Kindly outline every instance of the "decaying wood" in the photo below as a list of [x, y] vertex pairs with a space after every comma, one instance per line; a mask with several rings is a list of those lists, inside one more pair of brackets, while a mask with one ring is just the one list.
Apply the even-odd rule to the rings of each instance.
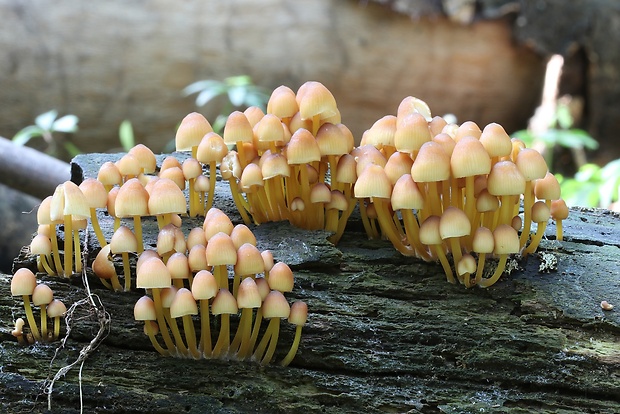
[[[80, 412], [80, 382], [84, 412], [332, 412], [580, 412], [617, 413], [620, 399], [620, 278], [619, 273], [620, 223], [618, 215], [602, 210], [573, 210], [565, 225], [565, 241], [554, 241], [555, 225], [549, 225], [548, 236], [538, 253], [518, 262], [518, 268], [489, 289], [468, 289], [447, 283], [440, 265], [400, 256], [387, 241], [366, 239], [358, 222], [352, 221], [338, 247], [326, 241], [326, 233], [298, 230], [285, 223], [270, 223], [254, 228], [260, 249], [271, 249], [276, 259], [289, 263], [295, 272], [295, 288], [289, 300], [302, 299], [308, 303], [310, 313], [297, 356], [289, 367], [231, 361], [164, 358], [155, 352], [133, 316], [133, 305], [142, 293], [137, 291], [123, 294], [106, 291], [92, 277], [88, 282], [110, 316], [110, 329], [102, 344], [87, 357], [80, 376], [76, 368], [55, 384], [52, 399], [53, 412]], [[58, 343], [20, 347], [10, 334], [13, 319], [22, 315], [21, 302], [9, 296], [10, 275], [1, 276], [0, 314], [2, 330], [0, 338], [0, 402], [5, 412], [44, 411], [48, 403], [43, 391], [45, 380], [73, 361], [98, 332], [101, 325], [90, 306], [80, 307], [73, 316], [71, 336], [51, 364]], [[40, 277], [51, 285], [57, 297], [69, 304], [85, 297], [81, 279]], [[293, 329], [285, 322], [275, 361], [283, 358], [293, 337]], [[218, 182], [219, 202], [232, 213], [226, 186]], [[602, 299], [618, 306], [613, 311], [604, 311], [600, 305]], [[21, 266], [32, 265], [32, 258], [25, 254], [17, 260]], [[85, 160], [79, 160], [82, 171], [90, 170]]]

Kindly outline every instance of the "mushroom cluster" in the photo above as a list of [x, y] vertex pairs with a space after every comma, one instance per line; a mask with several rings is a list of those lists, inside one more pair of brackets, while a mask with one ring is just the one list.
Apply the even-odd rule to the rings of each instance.
[[[187, 238], [175, 226], [166, 226], [160, 231], [156, 250], [145, 250], [140, 256], [136, 265], [137, 287], [146, 289], [150, 293], [137, 300], [134, 309], [135, 320], [144, 321], [144, 330], [159, 353], [166, 356], [196, 358], [215, 358], [245, 360], [253, 360], [267, 365], [273, 358], [279, 335], [280, 319], [286, 319], [297, 327], [294, 341], [288, 354], [282, 361], [282, 365], [288, 365], [296, 354], [301, 331], [307, 316], [307, 305], [299, 300], [290, 306], [283, 293], [293, 291], [293, 272], [284, 262], [275, 263], [269, 251], [259, 251], [253, 234], [245, 224], [234, 225], [225, 213], [212, 207], [206, 215], [203, 227], [193, 228]], [[218, 334], [212, 332], [211, 317], [217, 318]], [[266, 328], [261, 329], [262, 320], [269, 320]], [[198, 330], [194, 324], [194, 316], [199, 319]], [[236, 322], [236, 332], [231, 330], [232, 322]], [[158, 333], [163, 343], [159, 343]]]
[[[24, 332], [24, 328], [25, 322], [22, 318], [18, 318], [15, 323], [15, 328], [12, 333], [17, 339], [20, 344], [31, 344], [35, 342], [45, 342], [58, 340], [60, 336], [60, 318], [66, 313], [66, 308], [62, 301], [55, 299], [52, 289], [46, 283], [38, 283], [33, 272], [26, 268], [21, 268], [16, 271], [11, 280], [11, 292], [12, 296], [19, 296], [22, 298], [29, 329], [29, 332]], [[38, 325], [34, 312], [33, 306], [39, 308], [40, 320], [40, 326]], [[53, 327], [48, 329], [48, 318], [53, 320]]]

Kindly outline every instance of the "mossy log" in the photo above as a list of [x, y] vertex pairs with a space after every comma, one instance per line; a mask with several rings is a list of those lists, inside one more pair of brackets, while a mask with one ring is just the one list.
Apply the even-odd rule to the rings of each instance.
[[[260, 249], [271, 249], [276, 259], [290, 264], [295, 274], [295, 288], [289, 300], [302, 299], [308, 303], [309, 315], [298, 353], [289, 367], [223, 360], [194, 360], [163, 357], [154, 351], [140, 324], [133, 320], [133, 305], [143, 292], [115, 293], [104, 289], [94, 277], [87, 278], [93, 297], [75, 308], [70, 324], [71, 332], [63, 348], [56, 343], [19, 346], [10, 333], [14, 318], [24, 315], [21, 301], [10, 297], [10, 275], [0, 275], [0, 402], [3, 412], [45, 412], [49, 400], [44, 388], [59, 370], [86, 355], [83, 365], [78, 364], [55, 382], [51, 395], [52, 412], [113, 412], [188, 413], [233, 412], [465, 412], [523, 413], [528, 412], [579, 412], [614, 413], [620, 411], [620, 216], [608, 211], [573, 209], [565, 223], [565, 241], [554, 241], [555, 227], [552, 222], [539, 252], [516, 262], [516, 269], [489, 289], [469, 289], [448, 283], [440, 265], [402, 256], [385, 240], [366, 240], [359, 223], [353, 220], [338, 247], [326, 241], [327, 233], [298, 230], [285, 223], [269, 223], [253, 228]], [[40, 276], [67, 305], [86, 298], [82, 277], [66, 279]], [[237, 220], [225, 183], [218, 183], [216, 204]], [[276, 363], [286, 354], [295, 330], [285, 322], [276, 354]], [[88, 164], [100, 165], [101, 157], [78, 157], [73, 176], [93, 174]], [[32, 266], [32, 258], [25, 254], [16, 260], [16, 266]], [[147, 220], [146, 233], [153, 243], [155, 223]], [[599, 304], [605, 300], [617, 307], [605, 312]], [[185, 220], [186, 225], [201, 225], [200, 221]], [[86, 249], [92, 257], [95, 246]], [[101, 341], [90, 343], [101, 333]], [[85, 352], [88, 345], [99, 345]]]

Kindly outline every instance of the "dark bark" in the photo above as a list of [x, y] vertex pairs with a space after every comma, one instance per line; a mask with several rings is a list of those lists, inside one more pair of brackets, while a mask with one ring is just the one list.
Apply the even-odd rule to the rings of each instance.
[[[620, 395], [620, 313], [600, 309], [601, 300], [620, 305], [620, 294], [617, 288], [620, 235], [618, 215], [604, 210], [573, 210], [565, 224], [565, 242], [554, 241], [555, 225], [549, 225], [548, 238], [538, 253], [518, 262], [518, 268], [489, 289], [468, 289], [447, 283], [439, 265], [400, 256], [387, 241], [368, 241], [354, 219], [337, 248], [325, 241], [325, 233], [295, 229], [284, 223], [270, 223], [254, 228], [261, 249], [270, 248], [277, 260], [289, 263], [295, 271], [295, 289], [289, 298], [306, 300], [310, 311], [298, 354], [289, 368], [232, 361], [163, 358], [153, 350], [131, 310], [141, 292], [113, 293], [101, 288], [97, 281], [89, 278], [92, 290], [110, 316], [109, 333], [98, 348], [87, 357], [81, 376], [85, 412], [390, 412], [617, 412]], [[13, 318], [22, 315], [21, 302], [8, 296], [10, 276], [1, 276], [0, 311], [3, 329], [0, 339], [0, 402], [5, 412], [44, 411], [47, 398], [40, 392], [45, 379], [77, 358], [81, 349], [93, 339], [101, 326], [90, 305], [79, 308], [73, 318], [71, 336], [50, 367], [56, 344], [20, 347], [8, 332]], [[80, 408], [78, 366], [57, 382], [52, 396], [53, 412], [78, 412]], [[85, 297], [81, 280], [42, 277], [67, 304]], [[293, 329], [285, 322], [275, 361], [284, 356], [293, 337]], [[219, 183], [219, 205], [230, 211], [228, 188]], [[550, 263], [557, 258], [557, 270], [540, 273], [541, 262]], [[32, 258], [24, 254], [17, 260], [20, 266], [32, 264]], [[87, 175], [91, 170], [81, 159], [77, 160]], [[188, 226], [201, 225], [200, 221], [185, 221]]]

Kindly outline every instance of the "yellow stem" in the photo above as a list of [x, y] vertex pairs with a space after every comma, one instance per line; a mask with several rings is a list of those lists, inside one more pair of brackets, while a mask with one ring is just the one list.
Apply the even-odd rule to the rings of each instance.
[[24, 306], [28, 323], [35, 341], [40, 341], [41, 337], [33, 313], [29, 295], [23, 295], [22, 298], [23, 298]]
[[291, 347], [288, 353], [285, 357], [281, 362], [281, 365], [285, 367], [289, 365], [292, 361], [294, 358], [297, 352], [298, 347], [300, 343], [302, 327], [301, 325], [297, 325], [296, 328], [295, 336]]
[[64, 215], [64, 232], [65, 236], [64, 245], [64, 256], [65, 266], [64, 268], [66, 277], [70, 277], [73, 272], [73, 255], [72, 232], [72, 224], [71, 215]]
[[481, 279], [478, 284], [481, 287], [486, 288], [493, 285], [500, 277], [504, 271], [508, 256], [507, 254], [502, 254], [498, 263], [498, 265], [494, 273], [490, 278], [486, 279]]

